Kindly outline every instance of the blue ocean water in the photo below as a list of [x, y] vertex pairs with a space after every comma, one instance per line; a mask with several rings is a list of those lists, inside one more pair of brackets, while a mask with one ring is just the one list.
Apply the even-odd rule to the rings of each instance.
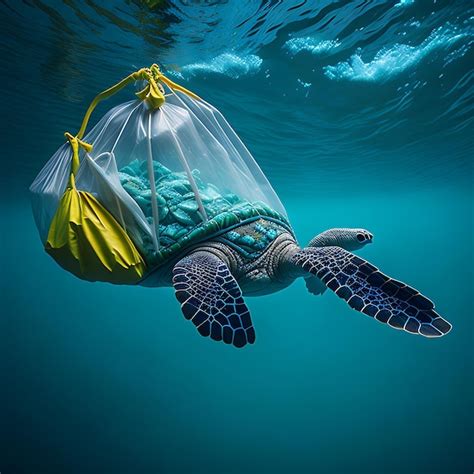
[[[473, 204], [474, 8], [469, 1], [229, 1], [25, 1], [2, 1], [2, 40], [0, 60], [3, 80], [1, 207], [2, 216], [1, 413], [0, 472], [5, 473], [316, 473], [461, 473], [473, 471]], [[247, 299], [257, 333], [257, 343], [240, 351], [201, 337], [182, 316], [172, 290], [123, 287], [81, 281], [61, 270], [42, 249], [31, 213], [27, 186], [62, 142], [64, 130], [75, 132], [92, 97], [134, 70], [157, 61], [169, 75], [219, 108], [251, 150], [285, 205], [301, 245], [329, 227], [365, 227], [375, 234], [375, 240], [359, 254], [393, 277], [406, 281], [434, 300], [440, 313], [455, 326], [445, 338], [429, 340], [399, 332], [353, 311], [334, 295], [310, 296], [302, 280], [274, 295]], [[130, 99], [133, 91], [128, 89], [98, 108], [94, 122], [111, 106]]]

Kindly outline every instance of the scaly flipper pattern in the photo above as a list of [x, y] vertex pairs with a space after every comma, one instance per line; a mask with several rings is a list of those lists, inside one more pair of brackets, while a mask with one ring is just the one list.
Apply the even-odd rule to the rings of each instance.
[[299, 251], [293, 256], [293, 263], [321, 279], [326, 285], [354, 309], [370, 316], [397, 329], [402, 329], [411, 333], [417, 333], [427, 337], [439, 337], [448, 333], [452, 326], [434, 310], [434, 304], [416, 290], [401, 282], [386, 276], [370, 263], [339, 247], [323, 247], [319, 248], [306, 248]]
[[198, 251], [178, 261], [173, 270], [173, 284], [176, 293], [176, 297], [181, 304], [182, 311], [185, 318], [193, 322], [201, 335], [210, 337], [214, 340], [241, 347], [248, 343], [252, 344], [255, 340], [255, 333], [248, 309], [243, 299], [241, 290], [225, 263], [213, 254], [203, 251]]

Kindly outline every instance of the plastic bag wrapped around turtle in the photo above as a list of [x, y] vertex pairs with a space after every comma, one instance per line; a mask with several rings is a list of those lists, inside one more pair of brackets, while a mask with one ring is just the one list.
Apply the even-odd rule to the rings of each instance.
[[[41, 171], [31, 186], [34, 215], [45, 248], [61, 266], [83, 279], [153, 285], [152, 271], [193, 244], [247, 221], [261, 217], [287, 223], [286, 213], [279, 199], [254, 159], [219, 111], [202, 99], [166, 78], [156, 65], [138, 71], [98, 96], [89, 107], [80, 130], [76, 137], [66, 133], [69, 142], [62, 145]], [[115, 107], [106, 114], [86, 136], [82, 138], [95, 105], [129, 83], [141, 79], [147, 80], [147, 85], [138, 98]]]

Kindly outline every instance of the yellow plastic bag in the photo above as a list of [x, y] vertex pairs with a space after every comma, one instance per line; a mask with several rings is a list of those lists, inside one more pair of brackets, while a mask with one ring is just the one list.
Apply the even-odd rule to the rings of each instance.
[[140, 280], [146, 271], [146, 264], [133, 243], [124, 230], [111, 214], [101, 205], [93, 195], [87, 192], [76, 190], [74, 174], [78, 167], [78, 141], [76, 137], [68, 136], [73, 149], [73, 157], [72, 170], [68, 186], [61, 199], [57, 210], [51, 223], [45, 247], [47, 252], [66, 270], [83, 279], [91, 281], [105, 281], [117, 284], [133, 284]]
[[127, 284], [134, 283], [141, 279], [145, 271], [145, 263], [128, 236], [116, 220], [90, 193], [79, 191], [73, 186], [65, 191], [51, 225], [46, 244], [46, 251], [65, 269], [83, 279], [94, 281], [105, 281], [118, 284]]

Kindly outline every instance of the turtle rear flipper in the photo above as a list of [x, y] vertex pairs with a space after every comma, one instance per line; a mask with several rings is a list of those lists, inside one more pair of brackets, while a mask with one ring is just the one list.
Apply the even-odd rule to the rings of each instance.
[[299, 251], [292, 257], [293, 264], [320, 278], [326, 286], [347, 302], [349, 306], [397, 329], [402, 329], [411, 333], [417, 333], [426, 337], [439, 337], [448, 333], [452, 328], [451, 324], [437, 314], [431, 301], [409, 286], [385, 275], [374, 266], [363, 259], [339, 247], [306, 248]]
[[226, 264], [212, 253], [205, 251], [198, 251], [181, 259], [173, 268], [173, 284], [176, 293], [176, 297], [181, 304], [182, 311], [185, 318], [193, 322], [201, 335], [210, 337], [214, 340], [240, 347], [255, 341], [255, 334], [248, 308], [243, 300], [241, 290]]

